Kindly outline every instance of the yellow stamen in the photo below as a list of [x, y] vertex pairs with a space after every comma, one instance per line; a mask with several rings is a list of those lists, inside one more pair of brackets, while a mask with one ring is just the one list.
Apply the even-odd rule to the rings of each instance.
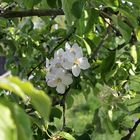
[[80, 62], [77, 58], [74, 62], [76, 64], [80, 64]]

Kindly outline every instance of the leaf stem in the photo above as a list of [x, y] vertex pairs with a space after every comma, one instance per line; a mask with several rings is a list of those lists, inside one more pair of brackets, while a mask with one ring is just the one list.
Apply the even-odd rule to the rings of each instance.
[[60, 102], [60, 107], [61, 105], [63, 110], [61, 111], [63, 111], [63, 115], [62, 128], [61, 130], [63, 131], [65, 129], [66, 125], [66, 114], [65, 116], [66, 112], [66, 103], [65, 105], [66, 101], [66, 98], [69, 92], [70, 88], [70, 85], [69, 87], [65, 92], [64, 94], [60, 94], [63, 96]]
[[133, 127], [129, 129], [129, 133], [125, 136], [120, 139], [122, 140], [129, 140], [134, 132], [136, 131], [136, 129], [140, 123], [140, 117], [135, 123]]

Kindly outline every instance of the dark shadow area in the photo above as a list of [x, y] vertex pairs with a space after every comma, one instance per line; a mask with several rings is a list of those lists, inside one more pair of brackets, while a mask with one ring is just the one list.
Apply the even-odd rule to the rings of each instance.
[[0, 75], [4, 74], [6, 71], [4, 66], [6, 61], [6, 60], [5, 56], [0, 56]]

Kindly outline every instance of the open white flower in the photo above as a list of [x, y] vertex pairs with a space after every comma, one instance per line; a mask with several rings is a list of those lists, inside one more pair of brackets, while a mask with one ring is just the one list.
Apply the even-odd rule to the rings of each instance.
[[68, 86], [73, 82], [72, 77], [73, 76], [69, 73], [65, 73], [67, 72], [63, 69], [61, 68], [58, 68], [55, 73], [50, 74], [52, 73], [50, 73], [49, 77], [51, 77], [47, 79], [47, 82], [48, 86], [52, 87], [56, 87], [56, 91], [59, 93], [64, 93], [67, 86]]
[[[65, 51], [61, 48], [57, 50], [54, 54], [54, 58], [50, 59], [52, 60], [46, 59], [46, 68], [47, 72], [46, 77], [46, 81], [48, 85], [48, 86], [52, 87], [56, 87], [56, 91], [59, 93], [64, 93], [67, 87], [73, 82], [72, 78], [72, 74], [75, 75], [73, 76], [78, 77], [81, 71], [81, 69], [84, 70], [88, 69], [90, 66], [90, 65], [87, 58], [85, 57], [83, 57], [83, 53], [82, 48], [78, 46], [79, 45], [75, 43], [71, 47], [69, 43], [66, 43], [65, 47]], [[71, 71], [73, 72], [70, 74]], [[70, 71], [67, 70], [72, 70]]]
[[87, 58], [85, 57], [83, 57], [83, 55], [82, 48], [77, 45], [79, 44], [74, 43], [76, 44], [72, 45], [72, 48], [67, 42], [65, 47], [66, 49], [66, 51], [64, 55], [66, 61], [63, 62], [63, 67], [66, 69], [72, 69], [72, 72], [75, 77], [78, 77], [81, 71], [81, 69], [85, 70], [89, 68], [90, 66], [90, 65]]

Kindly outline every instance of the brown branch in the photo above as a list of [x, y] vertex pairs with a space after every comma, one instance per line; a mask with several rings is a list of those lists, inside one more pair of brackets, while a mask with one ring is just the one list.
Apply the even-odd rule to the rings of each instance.
[[18, 18], [33, 16], [51, 16], [64, 15], [64, 13], [62, 9], [46, 9], [48, 10], [44, 9], [45, 10], [41, 9], [43, 10], [34, 10], [20, 11], [5, 11], [1, 13], [0, 12], [0, 17], [7, 18], [17, 18], [20, 17]]
[[129, 140], [134, 132], [136, 131], [136, 129], [140, 123], [140, 119], [138, 119], [135, 123], [133, 127], [134, 128], [129, 129], [129, 133], [125, 136], [120, 139], [122, 140]]

